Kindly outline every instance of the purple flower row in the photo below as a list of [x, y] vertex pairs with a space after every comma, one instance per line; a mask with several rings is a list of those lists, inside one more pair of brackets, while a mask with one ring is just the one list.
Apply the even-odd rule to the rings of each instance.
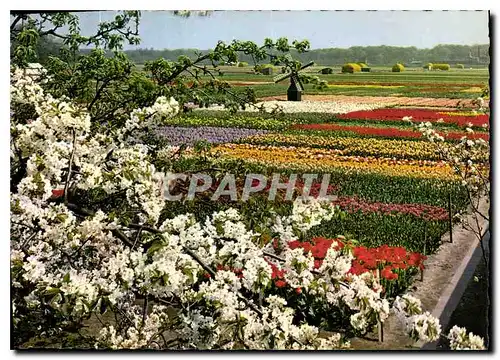
[[204, 140], [211, 143], [229, 143], [249, 136], [263, 134], [268, 131], [264, 130], [239, 128], [229, 128], [205, 126], [195, 127], [185, 127], [167, 126], [159, 129], [159, 133], [164, 136], [170, 141], [171, 145], [182, 145], [180, 144], [192, 145], [198, 141]]

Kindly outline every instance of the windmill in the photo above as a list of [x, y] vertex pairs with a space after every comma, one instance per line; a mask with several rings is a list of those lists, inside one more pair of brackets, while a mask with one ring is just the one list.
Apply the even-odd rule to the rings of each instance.
[[[302, 83], [299, 77], [299, 71], [304, 69], [313, 65], [315, 63], [312, 61], [305, 65], [304, 65], [298, 69], [292, 67], [290, 72], [278, 75], [273, 78], [274, 82], [277, 83], [282, 81], [290, 77], [290, 85], [287, 91], [287, 101], [301, 101], [302, 92], [304, 88]], [[285, 55], [285, 57], [288, 61], [293, 62], [293, 60], [290, 54]]]

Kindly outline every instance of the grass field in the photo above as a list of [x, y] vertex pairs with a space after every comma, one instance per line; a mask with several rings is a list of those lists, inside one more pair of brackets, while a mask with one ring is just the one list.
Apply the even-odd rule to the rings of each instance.
[[[368, 73], [341, 74], [339, 68], [333, 68], [336, 73], [327, 75], [320, 74], [317, 69], [310, 70], [306, 73], [317, 75], [320, 79], [328, 82], [330, 88], [323, 90], [315, 90], [312, 85], [305, 85], [305, 93], [310, 94], [335, 94], [365, 96], [398, 96], [469, 99], [474, 98], [481, 92], [481, 88], [487, 84], [490, 72], [486, 69], [463, 70], [453, 69], [449, 71], [426, 71], [422, 69], [410, 68], [402, 73], [392, 73], [389, 68], [379, 67]], [[273, 75], [260, 75], [248, 73], [232, 72], [232, 69], [223, 69], [224, 74], [223, 79], [235, 85], [249, 85], [245, 82], [262, 82], [263, 84], [251, 84], [258, 97], [274, 96], [280, 94], [286, 93], [289, 84], [286, 80], [277, 84], [273, 84]]]
[[[488, 84], [489, 78], [489, 72], [487, 68], [477, 69], [451, 69], [447, 71], [429, 71], [418, 68], [407, 68], [401, 73], [392, 73], [390, 67], [373, 67], [371, 72], [367, 73], [341, 74], [341, 67], [333, 67], [334, 74], [325, 75], [318, 72], [324, 67], [314, 67], [306, 69], [307, 74], [316, 75], [321, 79], [328, 82], [328, 89], [320, 90], [316, 89], [311, 85], [305, 85], [305, 94], [314, 94], [372, 96], [395, 96], [463, 99], [474, 99], [482, 92], [482, 88]], [[277, 84], [273, 83], [273, 77], [282, 70], [276, 67], [273, 75], [254, 74], [253, 67], [240, 67], [222, 66], [220, 69], [224, 75], [220, 79], [228, 82], [235, 87], [235, 91], [242, 91], [249, 86], [255, 90], [256, 96], [260, 98], [285, 94], [289, 84], [287, 79]], [[206, 80], [211, 79], [207, 75]]]

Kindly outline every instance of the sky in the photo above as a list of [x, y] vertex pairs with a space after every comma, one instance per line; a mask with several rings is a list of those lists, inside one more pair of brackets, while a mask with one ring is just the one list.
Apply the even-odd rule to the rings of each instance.
[[[323, 48], [380, 45], [401, 46], [414, 46], [418, 48], [430, 48], [438, 44], [459, 44], [468, 45], [489, 43], [488, 11], [222, 11], [214, 12], [208, 17], [193, 16], [186, 18], [175, 16], [170, 11], [143, 11], [139, 31], [141, 42], [138, 48], [170, 49], [187, 48], [207, 49], [212, 48], [221, 40], [228, 42], [234, 39], [253, 41], [260, 45], [266, 37], [276, 38], [284, 36], [291, 40], [309, 40], [313, 49]], [[97, 13], [80, 13], [82, 33], [87, 36], [95, 32], [100, 17], [102, 21], [111, 19], [115, 14], [114, 10]], [[127, 45], [126, 49], [137, 48]]]

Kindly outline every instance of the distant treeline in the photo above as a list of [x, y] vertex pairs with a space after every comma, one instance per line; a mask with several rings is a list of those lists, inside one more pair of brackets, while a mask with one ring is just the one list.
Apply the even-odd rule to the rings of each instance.
[[[399, 62], [407, 66], [419, 66], [428, 63], [447, 63], [451, 65], [459, 63], [472, 66], [487, 66], [490, 61], [488, 44], [480, 45], [438, 45], [430, 49], [419, 49], [415, 47], [375, 46], [356, 46], [345, 49], [341, 48], [316, 49], [300, 54], [292, 49], [291, 55], [303, 62], [313, 61], [319, 65], [328, 66], [339, 65], [349, 62], [364, 62], [370, 65], [392, 65]], [[192, 58], [197, 57], [197, 53], [207, 54], [208, 50], [186, 49], [163, 50], [151, 49], [125, 50], [128, 57], [135, 63], [140, 64], [160, 58], [171, 60], [176, 60], [183, 55]], [[58, 54], [60, 48], [64, 46], [57, 38], [51, 36], [40, 39], [36, 50], [39, 60], [43, 65], [49, 56]], [[239, 60], [253, 66], [253, 60], [249, 55], [241, 54]], [[82, 49], [81, 53], [87, 53], [92, 49]], [[15, 45], [15, 39], [11, 44], [11, 52]]]
[[[488, 65], [490, 60], [489, 55], [489, 45], [438, 45], [430, 49], [419, 49], [415, 47], [383, 46], [356, 46], [345, 49], [341, 48], [315, 49], [303, 54], [291, 53], [294, 57], [304, 62], [314, 61], [317, 65], [337, 65], [349, 62], [366, 62], [372, 65], [384, 65], [398, 63], [402, 63], [408, 66], [429, 63], [461, 63], [465, 65]], [[182, 55], [192, 58], [196, 57], [196, 52], [206, 53], [207, 52], [194, 49], [157, 50], [153, 49], [138, 49], [125, 51], [131, 60], [139, 64], [160, 58], [175, 60]], [[242, 54], [238, 60], [253, 64], [252, 57]]]

